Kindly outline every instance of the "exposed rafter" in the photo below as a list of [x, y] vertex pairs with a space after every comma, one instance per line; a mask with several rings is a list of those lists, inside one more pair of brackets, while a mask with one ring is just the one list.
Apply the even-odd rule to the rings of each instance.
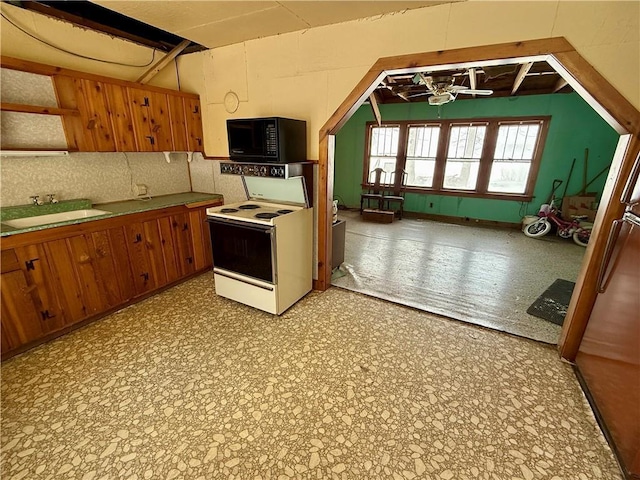
[[182, 42], [169, 52], [166, 56], [161, 59], [141, 76], [137, 81], [138, 82], [144, 84], [149, 81], [170, 62], [177, 56], [191, 43], [190, 40], [183, 40]]
[[553, 92], [554, 93], [558, 92], [560, 90], [565, 87], [568, 83], [564, 78], [560, 77], [554, 87]]
[[522, 64], [517, 74], [512, 88], [511, 95], [515, 94], [522, 83], [527, 74], [533, 65], [533, 62], [529, 62]]
[[370, 103], [372, 109], [377, 122], [378, 126], [381, 126], [382, 124], [381, 114], [379, 109], [375, 91], [373, 91], [369, 97]]
[[[470, 88], [474, 90], [477, 89], [477, 81], [476, 68], [470, 68], [468, 71], [470, 82]], [[475, 93], [471, 96], [476, 99], [476, 97]]]

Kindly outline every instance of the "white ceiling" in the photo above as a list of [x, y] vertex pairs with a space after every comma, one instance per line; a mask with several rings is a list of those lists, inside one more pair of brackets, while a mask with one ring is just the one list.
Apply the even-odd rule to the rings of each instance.
[[323, 0], [307, 1], [288, 0], [282, 1], [200, 1], [162, 0], [144, 1], [92, 0], [97, 4], [205, 46], [211, 48], [238, 43], [248, 40], [384, 14], [465, 0], [405, 1], [368, 1], [364, 0], [348, 1], [327, 1]]

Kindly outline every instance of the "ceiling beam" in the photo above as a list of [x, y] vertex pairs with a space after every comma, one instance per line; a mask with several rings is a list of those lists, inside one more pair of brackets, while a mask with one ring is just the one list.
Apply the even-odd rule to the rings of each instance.
[[166, 56], [161, 59], [141, 76], [137, 81], [139, 83], [145, 84], [148, 82], [159, 72], [166, 66], [188, 46], [192, 42], [189, 40], [184, 40], [169, 52]]
[[553, 93], [556, 93], [567, 85], [568, 85], [568, 82], [562, 77], [560, 77], [556, 83], [553, 89]]
[[370, 104], [377, 122], [378, 126], [381, 126], [382, 124], [381, 114], [379, 108], [375, 92], [374, 90], [369, 96]]
[[533, 65], [533, 62], [529, 62], [522, 64], [516, 77], [512, 88], [511, 95], [515, 94], [522, 83], [527, 74]]
[[[476, 68], [469, 68], [468, 72], [469, 74], [470, 84], [470, 88], [473, 90], [477, 89], [477, 83]], [[476, 99], [476, 94], [473, 94], [472, 97]]]

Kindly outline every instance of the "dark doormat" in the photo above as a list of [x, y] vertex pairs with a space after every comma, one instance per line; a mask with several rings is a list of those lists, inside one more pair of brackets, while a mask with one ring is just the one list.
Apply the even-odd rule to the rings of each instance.
[[574, 282], [561, 279], [557, 279], [545, 292], [540, 295], [532, 305], [527, 309], [527, 313], [561, 326], [563, 323], [575, 284]]

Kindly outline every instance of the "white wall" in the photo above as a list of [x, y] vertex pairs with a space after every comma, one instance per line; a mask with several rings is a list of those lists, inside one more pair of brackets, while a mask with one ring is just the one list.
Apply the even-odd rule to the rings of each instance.
[[[144, 65], [153, 58], [153, 49], [91, 30], [75, 26], [67, 22], [29, 11], [1, 2], [0, 9], [9, 19], [33, 35], [57, 46], [78, 54], [131, 65]], [[0, 51], [3, 55], [95, 74], [133, 81], [143, 75], [150, 66], [141, 66], [135, 67], [118, 65], [91, 60], [60, 51], [35, 40], [19, 30], [0, 16]], [[149, 84], [177, 89], [177, 76], [175, 66], [172, 62], [168, 67], [161, 71]], [[161, 59], [164, 53], [158, 51], [155, 55], [155, 61]]]
[[[226, 118], [277, 115], [303, 119], [308, 122], [308, 155], [310, 159], [318, 159], [318, 131], [379, 57], [563, 36], [615, 87], [636, 107], [640, 109], [640, 1], [495, 1], [472, 0], [465, 2], [430, 7], [261, 39], [183, 56], [179, 61], [182, 85], [200, 94], [203, 105], [205, 134], [205, 152], [211, 156], [228, 156], [225, 123]], [[227, 114], [223, 104], [224, 95], [232, 89], [240, 97], [240, 106], [234, 114]]]

